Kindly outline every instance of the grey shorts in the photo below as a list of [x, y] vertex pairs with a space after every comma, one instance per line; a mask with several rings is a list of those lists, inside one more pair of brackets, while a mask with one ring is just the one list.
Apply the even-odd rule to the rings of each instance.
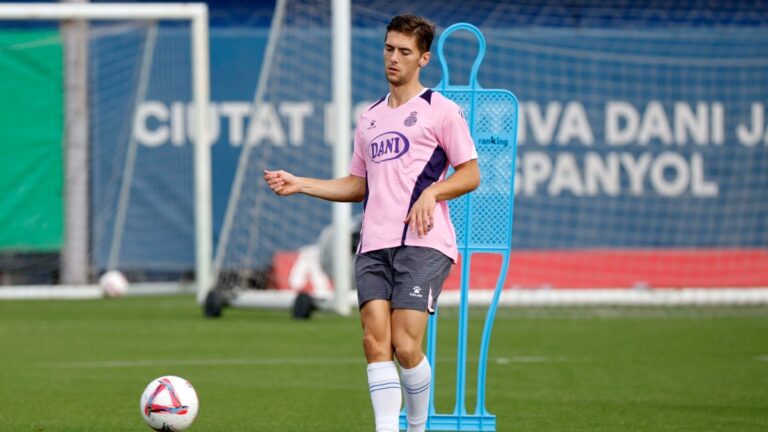
[[389, 300], [393, 309], [410, 309], [434, 313], [437, 299], [453, 263], [451, 259], [442, 253], [432, 248], [411, 246], [402, 246], [372, 251], [357, 255], [355, 263], [355, 271], [359, 308], [369, 301], [378, 299]]

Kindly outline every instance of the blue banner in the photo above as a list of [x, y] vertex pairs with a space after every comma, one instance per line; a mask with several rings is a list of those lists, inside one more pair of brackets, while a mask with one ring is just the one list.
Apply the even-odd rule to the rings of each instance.
[[[488, 51], [478, 76], [483, 87], [510, 89], [521, 101], [514, 243], [517, 249], [702, 248], [768, 248], [768, 129], [765, 110], [768, 103], [768, 61], [764, 56], [768, 32], [762, 29], [600, 30], [538, 28], [526, 31], [486, 29]], [[124, 112], [125, 124], [132, 124], [138, 153], [120, 254], [121, 266], [143, 268], [190, 269], [194, 261], [189, 100], [190, 68], [173, 59], [182, 57], [185, 37], [171, 32], [159, 37], [147, 96], [138, 104], [133, 96], [96, 99], [95, 112]], [[241, 149], [252, 145], [260, 166], [290, 169], [303, 176], [330, 177], [329, 92], [310, 99], [301, 89], [279, 100], [269, 100], [251, 122], [250, 112], [268, 31], [214, 29], [211, 35], [214, 231], [217, 240]], [[121, 173], [131, 134], [124, 134], [124, 126], [100, 124], [94, 136], [93, 198], [95, 261], [100, 268], [108, 262]], [[293, 249], [314, 241], [321, 227], [330, 222], [329, 204], [306, 198], [278, 200], [266, 195], [271, 210], [254, 216], [264, 242], [251, 247], [257, 265], [266, 265], [275, 249]], [[353, 101], [358, 110], [387, 92], [383, 72], [371, 73], [371, 62], [381, 62], [382, 33], [358, 28], [353, 38]], [[286, 234], [269, 229], [277, 214], [288, 215], [311, 211], [318, 214], [310, 227]], [[463, 82], [474, 59], [473, 49], [447, 46], [454, 84]], [[309, 63], [285, 78], [303, 82], [325, 82], [331, 78], [328, 66]], [[435, 58], [422, 75], [423, 84], [433, 86], [441, 79]], [[97, 82], [94, 94], [110, 94], [112, 81]], [[317, 56], [330, 58], [329, 44]], [[135, 79], [139, 72], [127, 67], [125, 73]], [[313, 154], [311, 161], [300, 157], [301, 153]]]

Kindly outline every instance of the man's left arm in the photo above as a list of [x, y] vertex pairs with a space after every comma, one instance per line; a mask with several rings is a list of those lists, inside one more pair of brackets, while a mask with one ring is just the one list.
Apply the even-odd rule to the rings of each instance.
[[476, 189], [480, 183], [480, 174], [477, 159], [472, 159], [455, 167], [455, 172], [449, 177], [442, 181], [433, 184], [424, 190], [418, 199], [414, 204], [404, 222], [409, 224], [411, 231], [417, 233], [420, 238], [426, 235], [434, 224], [433, 214], [437, 202], [453, 199]]

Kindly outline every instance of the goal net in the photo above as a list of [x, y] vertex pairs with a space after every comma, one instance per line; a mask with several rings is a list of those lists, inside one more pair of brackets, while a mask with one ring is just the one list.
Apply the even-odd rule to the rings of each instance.
[[[209, 91], [194, 84], [207, 81], [207, 50], [191, 47], [206, 20], [203, 5], [0, 4], [0, 122], [0, 283], [6, 286], [59, 284], [72, 269], [61, 264], [74, 254], [85, 283], [93, 283], [108, 268], [125, 272], [131, 282], [194, 281], [205, 291], [212, 286], [267, 289], [292, 294], [302, 290], [331, 295], [331, 265], [340, 258], [331, 234], [332, 204], [303, 196], [275, 197], [262, 181], [263, 169], [283, 169], [302, 176], [332, 178], [336, 109], [332, 103], [333, 38], [331, 0], [280, 0], [270, 26], [217, 27], [210, 35], [213, 95], [207, 117], [201, 114]], [[643, 8], [580, 1], [578, 5], [546, 0], [512, 2], [447, 0], [437, 3], [379, 1], [351, 3], [352, 129], [360, 111], [389, 91], [382, 70], [383, 29], [394, 14], [412, 13], [432, 19], [440, 31], [461, 20], [481, 28], [488, 48], [477, 78], [485, 88], [511, 89], [520, 102], [513, 251], [502, 301], [516, 304], [606, 302], [763, 302], [768, 281], [768, 79], [764, 46], [768, 38], [766, 6], [662, 1]], [[62, 23], [81, 18], [88, 22], [84, 114], [71, 118], [87, 120], [86, 156], [67, 145], [68, 58]], [[444, 47], [453, 83], [467, 82], [478, 47], [471, 36], [458, 33]], [[474, 259], [470, 295], [485, 302], [501, 264], [495, 256]], [[436, 57], [421, 73], [422, 83], [433, 88], [441, 79]], [[441, 299], [448, 301], [458, 290], [459, 276], [453, 272]], [[87, 181], [76, 189], [77, 173], [87, 173]], [[199, 137], [210, 139], [212, 146], [194, 146]], [[73, 157], [83, 158], [79, 170], [70, 166]], [[359, 220], [361, 205], [355, 205], [353, 221]]]
[[[91, 287], [106, 270], [120, 270], [140, 293], [143, 283], [173, 282], [169, 290], [176, 291], [178, 281], [196, 282], [196, 249], [196, 223], [206, 222], [196, 215], [195, 203], [209, 207], [204, 198], [196, 199], [196, 179], [210, 182], [204, 171], [195, 171], [195, 134], [200, 133], [197, 110], [207, 104], [207, 10], [204, 5], [0, 4], [0, 85], [3, 96], [0, 106], [0, 188], [6, 198], [0, 208], [0, 273], [3, 297], [36, 297], [98, 296], [100, 291]], [[147, 292], [163, 292], [163, 285], [149, 285]], [[81, 94], [83, 103], [72, 102]], [[159, 146], [167, 141], [173, 145]]]
[[[576, 9], [553, 2], [489, 2], [422, 4], [398, 1], [352, 2], [352, 70], [353, 124], [362, 108], [386, 94], [387, 85], [382, 72], [382, 44], [386, 23], [397, 13], [415, 13], [435, 20], [439, 30], [464, 20], [480, 27], [489, 45], [478, 79], [485, 88], [504, 88], [514, 91], [521, 103], [513, 251], [504, 298], [516, 303], [602, 303], [749, 302], [765, 300], [765, 291], [744, 289], [768, 286], [768, 138], [765, 113], [768, 85], [764, 51], [768, 31], [738, 8], [723, 8], [661, 2], [649, 10], [583, 5]], [[303, 196], [286, 198], [273, 196], [261, 179], [263, 169], [284, 169], [301, 176], [332, 177], [331, 34], [330, 2], [289, 0], [271, 25], [263, 86], [255, 92], [253, 125], [242, 139], [249, 152], [238, 167], [244, 180], [231, 193], [227, 212], [232, 218], [218, 237], [215, 265], [220, 283], [294, 290], [328, 288], [317, 272], [335, 258], [326, 229], [331, 221], [331, 204]], [[478, 48], [469, 37], [457, 37], [445, 46], [453, 83], [466, 82]], [[494, 285], [499, 262], [491, 257], [473, 261], [472, 295], [481, 300]], [[422, 73], [422, 83], [432, 87], [441, 80], [436, 58]], [[446, 282], [446, 299], [458, 285], [458, 274]]]

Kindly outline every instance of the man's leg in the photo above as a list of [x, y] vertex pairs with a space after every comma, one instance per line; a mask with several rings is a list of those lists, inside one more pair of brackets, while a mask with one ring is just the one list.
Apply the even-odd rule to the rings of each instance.
[[397, 432], [399, 428], [399, 414], [402, 402], [402, 396], [399, 377], [393, 358], [390, 317], [391, 313], [390, 302], [386, 300], [372, 300], [365, 303], [361, 309], [361, 320], [364, 332], [363, 341], [363, 346], [368, 365], [367, 370], [369, 389], [374, 411], [377, 432]]
[[393, 267], [396, 271], [392, 296], [392, 341], [397, 358], [401, 366], [401, 380], [403, 385], [409, 432], [421, 432], [425, 430], [428, 414], [431, 389], [431, 368], [422, 351], [422, 343], [428, 319], [428, 313], [434, 311], [444, 281], [448, 274], [453, 263], [450, 258], [435, 249], [405, 246], [400, 248], [394, 256]]
[[422, 350], [422, 342], [428, 316], [427, 312], [407, 309], [395, 309], [392, 313], [392, 340], [396, 355], [401, 367], [401, 378], [403, 387], [408, 425], [408, 432], [424, 432], [428, 415], [429, 403], [431, 388], [431, 367]]

